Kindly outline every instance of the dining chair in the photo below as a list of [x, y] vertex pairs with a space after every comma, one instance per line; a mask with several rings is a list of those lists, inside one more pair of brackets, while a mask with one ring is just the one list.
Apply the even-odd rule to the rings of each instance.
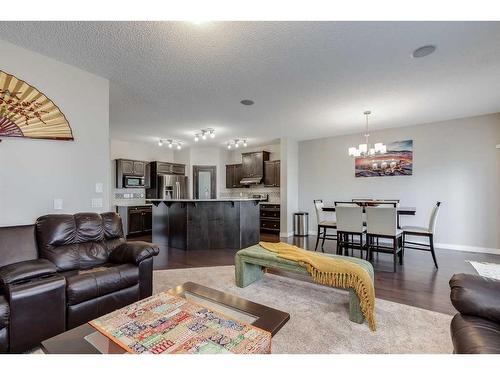
[[325, 240], [337, 240], [337, 234], [328, 234], [327, 231], [328, 229], [332, 230], [336, 230], [337, 224], [335, 218], [328, 220], [328, 218], [323, 210], [324, 205], [323, 200], [317, 198], [314, 202], [316, 216], [317, 222], [317, 238], [315, 248], [316, 252], [320, 239], [322, 240], [321, 249], [324, 253], [324, 246]]
[[355, 249], [359, 249], [361, 253], [361, 257], [363, 257], [363, 250], [365, 249], [365, 245], [363, 238], [365, 232], [365, 228], [363, 224], [363, 208], [350, 202], [350, 206], [345, 202], [335, 202], [336, 208], [335, 206], [337, 221], [337, 254], [342, 255], [349, 255], [349, 248]]
[[[402, 226], [403, 234], [403, 248], [414, 249], [419, 250], [430, 251], [436, 268], [438, 268], [438, 265], [435, 253], [434, 246], [434, 238], [436, 223], [441, 204], [439, 200], [431, 211], [428, 227], [410, 226]], [[428, 240], [428, 244], [419, 242], [415, 242], [407, 241], [406, 238], [407, 235], [414, 236], [426, 237]]]
[[[366, 207], [367, 221], [367, 247], [368, 249], [367, 260], [372, 261], [372, 252], [393, 254], [393, 269], [396, 273], [398, 257], [399, 255], [399, 264], [402, 265], [404, 256], [402, 242], [402, 235], [403, 231], [397, 227], [397, 207], [382, 207]], [[379, 239], [389, 240], [391, 241], [390, 246], [384, 244], [380, 245]]]

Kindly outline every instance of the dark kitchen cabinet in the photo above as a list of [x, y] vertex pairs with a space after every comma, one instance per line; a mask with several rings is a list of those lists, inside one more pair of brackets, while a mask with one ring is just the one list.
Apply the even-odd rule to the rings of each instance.
[[181, 164], [168, 163], [164, 162], [152, 162], [152, 163], [157, 174], [170, 174], [185, 175], [185, 165]]
[[264, 162], [269, 160], [270, 153], [265, 151], [261, 151], [257, 152], [243, 153], [242, 156], [242, 169], [243, 177], [247, 178], [256, 177], [260, 177], [264, 176]]
[[124, 188], [123, 183], [123, 177], [128, 176], [145, 177], [146, 172], [146, 168], [147, 162], [143, 161], [130, 160], [126, 159], [115, 159], [116, 177], [116, 188]]
[[264, 185], [267, 187], [279, 187], [280, 185], [280, 163], [279, 159], [274, 161], [265, 161], [264, 164]]
[[140, 211], [129, 211], [128, 216], [128, 235], [140, 234], [142, 233], [143, 223], [143, 213]]
[[144, 177], [145, 175], [145, 167], [146, 163], [142, 161], [134, 161], [133, 164], [133, 169], [134, 167], [133, 173], [134, 175]]
[[134, 163], [132, 160], [128, 160], [118, 159], [117, 162], [117, 167], [120, 167], [121, 164], [121, 168], [122, 172], [124, 175], [133, 175], [134, 173]]
[[137, 235], [146, 235], [152, 232], [152, 206], [118, 206], [117, 211], [122, 219], [124, 231], [126, 236]]
[[240, 182], [243, 177], [242, 170], [242, 164], [233, 164], [229, 165], [226, 165], [226, 188], [238, 188], [243, 187], [240, 183]]

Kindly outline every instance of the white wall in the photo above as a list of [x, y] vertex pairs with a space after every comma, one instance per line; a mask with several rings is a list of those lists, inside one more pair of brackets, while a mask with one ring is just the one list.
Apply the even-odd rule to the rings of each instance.
[[[0, 145], [0, 226], [33, 223], [38, 216], [49, 213], [73, 213], [81, 211], [104, 211], [109, 209], [110, 198], [109, 129], [109, 84], [108, 80], [0, 40], [1, 69], [36, 87], [54, 102], [66, 116], [73, 131], [75, 141], [58, 141], [4, 138]], [[53, 198], [63, 198], [63, 210], [54, 211], [53, 206]], [[91, 198], [102, 198], [103, 208], [91, 208]], [[95, 193], [95, 183], [104, 183], [104, 193]]]
[[155, 143], [133, 142], [111, 139], [110, 148], [111, 160], [122, 158], [127, 159], [146, 161], [152, 161], [173, 162], [174, 158], [174, 151], [165, 145], [161, 147]]
[[299, 158], [298, 151], [298, 141], [286, 138], [281, 138], [281, 159], [280, 166], [281, 170], [280, 177], [281, 202], [280, 219], [280, 237], [287, 237], [293, 235], [293, 214], [298, 211], [298, 188], [299, 190], [298, 179]]
[[186, 164], [186, 174], [188, 177], [189, 193], [189, 197], [193, 197], [193, 166], [217, 166], [217, 198], [220, 197], [221, 190], [225, 183], [225, 169], [226, 153], [224, 148], [218, 147], [196, 145], [198, 146], [186, 148], [180, 151], [175, 151], [174, 156], [174, 161], [179, 163]]
[[417, 208], [416, 217], [405, 216], [402, 225], [427, 225], [431, 208], [438, 200], [443, 202], [437, 225], [436, 242], [453, 248], [483, 251], [500, 248], [500, 151], [494, 147], [500, 142], [500, 114], [489, 115], [373, 132], [371, 136], [372, 141], [390, 142], [400, 140], [413, 139], [413, 176], [354, 178], [354, 160], [347, 156], [347, 147], [360, 143], [361, 135], [342, 136], [299, 142], [299, 208], [310, 212], [310, 229], [315, 230], [316, 221], [313, 209], [313, 199], [321, 198], [330, 203], [336, 200], [348, 200], [355, 197], [365, 197], [393, 199], [401, 199], [401, 206], [413, 206]]

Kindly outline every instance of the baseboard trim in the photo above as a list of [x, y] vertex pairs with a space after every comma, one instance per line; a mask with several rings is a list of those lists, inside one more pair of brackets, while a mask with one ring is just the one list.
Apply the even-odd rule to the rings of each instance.
[[463, 245], [451, 244], [439, 243], [435, 243], [435, 248], [439, 249], [443, 249], [459, 251], [465, 252], [486, 253], [500, 255], [500, 249], [494, 248], [490, 248], [474, 246]]

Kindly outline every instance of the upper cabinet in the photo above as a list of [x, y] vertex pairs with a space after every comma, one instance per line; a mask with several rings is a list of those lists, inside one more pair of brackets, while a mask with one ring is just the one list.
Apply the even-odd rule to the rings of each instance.
[[139, 161], [126, 159], [115, 159], [116, 173], [116, 188], [124, 188], [124, 176], [136, 177], [143, 178], [145, 177], [146, 169], [147, 162], [143, 161]]
[[242, 156], [242, 168], [243, 178], [247, 178], [264, 177], [264, 162], [269, 160], [270, 153], [265, 151], [261, 151], [257, 152], [243, 153]]
[[243, 176], [242, 173], [242, 164], [233, 164], [229, 165], [226, 165], [226, 188], [239, 188], [244, 186], [240, 184], [240, 182]]
[[280, 160], [277, 160], [273, 161], [265, 161], [264, 164], [264, 185], [267, 187], [279, 187], [280, 185]]

